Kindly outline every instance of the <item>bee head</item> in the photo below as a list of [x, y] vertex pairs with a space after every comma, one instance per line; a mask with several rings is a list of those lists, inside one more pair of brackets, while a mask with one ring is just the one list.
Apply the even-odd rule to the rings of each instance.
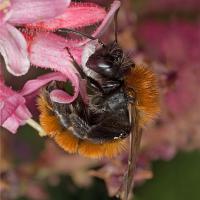
[[97, 73], [106, 78], [113, 80], [121, 80], [126, 72], [133, 66], [133, 64], [130, 59], [126, 56], [121, 48], [116, 41], [112, 43], [107, 45], [102, 46], [101, 48], [96, 50], [89, 58], [86, 64], [87, 67], [93, 70]]

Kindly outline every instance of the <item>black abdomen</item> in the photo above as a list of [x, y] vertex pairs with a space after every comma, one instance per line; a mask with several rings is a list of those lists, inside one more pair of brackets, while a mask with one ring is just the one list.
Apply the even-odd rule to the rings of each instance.
[[[79, 97], [71, 104], [61, 104], [53, 102], [50, 102], [57, 117], [64, 129], [65, 128], [70, 128], [75, 136], [81, 139], [85, 140], [89, 140], [95, 143], [101, 143], [107, 141], [121, 139], [126, 137], [129, 135], [131, 127], [129, 118], [127, 97], [126, 96], [124, 89], [121, 87], [107, 95], [103, 95], [102, 93], [98, 93], [89, 96], [90, 101], [88, 105], [83, 102], [81, 97]], [[51, 90], [57, 88], [58, 84], [54, 82], [53, 85], [47, 87], [46, 92], [47, 96]], [[49, 99], [49, 97], [46, 98]]]

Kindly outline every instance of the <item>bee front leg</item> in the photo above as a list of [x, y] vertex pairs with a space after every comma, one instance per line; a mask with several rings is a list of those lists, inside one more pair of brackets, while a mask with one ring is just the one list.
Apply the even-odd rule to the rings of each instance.
[[87, 135], [90, 130], [90, 126], [82, 119], [76, 114], [72, 113], [71, 115], [70, 113], [70, 119], [73, 129], [73, 134], [77, 137], [81, 139], [87, 139], [88, 137]]
[[127, 87], [126, 89], [126, 93], [129, 105], [130, 104], [136, 104], [137, 103], [136, 100], [137, 99], [136, 92], [132, 87]]

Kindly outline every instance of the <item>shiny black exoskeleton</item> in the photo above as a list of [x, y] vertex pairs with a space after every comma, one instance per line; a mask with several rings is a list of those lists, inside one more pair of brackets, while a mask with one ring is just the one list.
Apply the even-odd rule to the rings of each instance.
[[[125, 56], [122, 50], [116, 42], [114, 42], [108, 45], [104, 45], [88, 58], [86, 65], [88, 69], [87, 72], [82, 72], [82, 76], [87, 80], [87, 88], [89, 99], [89, 103], [85, 104], [80, 95], [78, 97], [72, 104], [61, 104], [50, 101], [49, 94], [54, 88], [64, 89], [64, 83], [58, 82], [54, 82], [46, 88], [46, 96], [61, 124], [65, 128], [72, 130], [72, 133], [77, 137], [84, 140], [89, 140], [95, 143], [102, 143], [106, 141], [121, 139], [125, 138], [130, 134], [131, 126], [132, 126], [130, 120], [128, 106], [130, 99], [127, 93], [127, 89], [124, 83], [124, 77], [134, 65], [129, 58]], [[78, 69], [77, 63], [74, 63]]]

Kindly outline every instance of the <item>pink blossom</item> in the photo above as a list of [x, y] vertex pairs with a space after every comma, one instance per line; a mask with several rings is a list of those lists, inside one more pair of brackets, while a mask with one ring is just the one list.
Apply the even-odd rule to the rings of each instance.
[[[145, 49], [153, 59], [158, 59], [163, 61], [167, 63], [167, 67], [165, 67], [165, 74], [169, 74], [169, 75], [166, 75], [169, 80], [165, 81], [168, 82], [166, 87], [168, 87], [164, 97], [165, 104], [167, 105], [166, 109], [174, 116], [182, 115], [184, 113], [191, 110], [191, 105], [196, 105], [197, 99], [197, 95], [199, 76], [199, 64], [200, 60], [199, 56], [200, 46], [200, 27], [199, 23], [193, 23], [181, 21], [165, 22], [165, 24], [151, 20], [147, 20], [141, 24], [138, 30], [138, 39], [145, 43]], [[175, 76], [171, 78], [170, 72], [174, 72]]]
[[71, 3], [70, 5], [63, 14], [56, 17], [50, 20], [47, 20], [36, 23], [27, 24], [26, 27], [32, 28], [36, 28], [42, 30], [50, 30], [48, 31], [55, 30], [61, 28], [72, 28], [70, 29], [76, 28], [80, 28], [86, 26], [92, 25], [101, 21], [105, 17], [106, 13], [105, 9], [104, 9], [96, 4], [90, 3]]
[[143, 12], [146, 13], [158, 13], [160, 12], [165, 13], [170, 11], [171, 12], [179, 11], [184, 12], [195, 12], [195, 11], [199, 12], [200, 3], [199, 0], [163, 0], [158, 0], [160, 1], [154, 0], [150, 0], [147, 2], [145, 2], [145, 6], [143, 8]]
[[26, 105], [26, 101], [25, 96], [32, 93], [40, 87], [46, 84], [50, 81], [55, 80], [66, 81], [66, 77], [64, 76], [60, 73], [56, 72], [50, 73], [46, 75], [41, 76], [34, 80], [30, 81], [26, 84], [25, 85], [21, 91], [22, 92], [17, 92], [13, 90], [10, 87], [6, 86], [3, 79], [2, 67], [0, 64], [0, 125], [8, 130], [13, 133], [17, 133], [16, 132], [19, 126], [24, 125], [28, 119], [32, 116]]
[[10, 132], [15, 133], [20, 124], [21, 125], [25, 124], [26, 120], [30, 118], [31, 116], [31, 114], [25, 105], [25, 98], [14, 91], [10, 88], [4, 85], [4, 84], [1, 80], [0, 85], [0, 125], [5, 128], [9, 130]]
[[8, 87], [4, 84], [3, 78], [4, 77], [0, 76], [0, 125], [8, 130], [13, 133], [17, 133], [16, 132], [19, 126], [24, 125], [29, 118], [31, 118], [31, 114], [26, 105], [26, 101], [25, 96], [30, 94], [32, 93], [40, 87], [44, 85], [53, 80], [66, 81], [66, 77], [61, 74], [61, 73], [57, 72], [53, 72], [46, 75], [41, 76], [34, 80], [32, 80], [26, 83], [23, 88], [20, 92], [17, 92]]
[[10, 132], [15, 133], [20, 124], [21, 125], [25, 124], [25, 121], [31, 117], [31, 114], [25, 105], [25, 98], [5, 85], [4, 83], [3, 76], [1, 68], [0, 67], [0, 125], [5, 128], [9, 130]]
[[[49, 68], [58, 71], [41, 76], [34, 80], [31, 80], [26, 83], [20, 92], [16, 92], [6, 86], [3, 81], [2, 74], [1, 77], [1, 94], [0, 98], [1, 106], [0, 110], [1, 116], [1, 125], [9, 130], [14, 134], [19, 126], [25, 124], [26, 120], [30, 118], [31, 114], [26, 106], [26, 102], [25, 97], [30, 94], [34, 92], [44, 85], [53, 80], [66, 81], [67, 79], [71, 80], [72, 84], [74, 88], [74, 95], [70, 96], [62, 91], [56, 90], [51, 93], [51, 97], [57, 101], [61, 101], [65, 103], [69, 103], [73, 101], [77, 96], [79, 94], [79, 77], [78, 73], [73, 66], [70, 60], [70, 58], [65, 48], [66, 46], [70, 46], [70, 44], [74, 43], [81, 47], [75, 47], [71, 46], [70, 49], [72, 53], [80, 64], [82, 46], [84, 43], [82, 40], [81, 43], [73, 41], [69, 42], [63, 38], [52, 33], [44, 34], [46, 33], [38, 33], [34, 39], [30, 47], [30, 56], [32, 64], [39, 66], [43, 68]], [[9, 24], [5, 24], [8, 30], [15, 31], [15, 36], [23, 38], [23, 43], [24, 49], [23, 54], [26, 54], [26, 42], [23, 37], [19, 31]], [[110, 18], [114, 16], [113, 7], [111, 9], [112, 14], [108, 13], [107, 16], [100, 26], [102, 29], [110, 23]], [[11, 71], [16, 75], [22, 75], [21, 71], [16, 72], [22, 68], [7, 68]], [[77, 17], [77, 11], [75, 8], [74, 16], [70, 15], [72, 18]], [[114, 10], [118, 9], [117, 8], [116, 3], [114, 3]], [[81, 86], [82, 90], [80, 93], [84, 96], [83, 92], [81, 92], [85, 89]], [[92, 4], [86, 4], [90, 8]], [[32, 21], [29, 17], [26, 21]], [[90, 25], [92, 21], [88, 21], [88, 25]], [[81, 18], [83, 19], [83, 23], [85, 26], [84, 22], [85, 18]], [[119, 6], [118, 0], [116, 1], [118, 6]], [[97, 17], [97, 23], [100, 18]], [[21, 40], [17, 40], [12, 43], [20, 41]], [[83, 7], [83, 3], [79, 5]], [[89, 9], [87, 6], [85, 11]], [[5, 56], [4, 58], [6, 62], [7, 61]], [[81, 19], [80, 21], [80, 27], [81, 25]], [[21, 48], [19, 51], [22, 52]], [[101, 30], [96, 30], [99, 32]], [[3, 29], [4, 32], [6, 29]], [[68, 20], [72, 23], [72, 21]]]
[[[89, 41], [88, 38], [80, 41], [74, 40], [68, 40], [64, 38], [53, 33], [45, 33], [44, 30], [48, 31], [53, 29], [62, 28], [71, 28], [69, 27], [77, 28], [99, 22], [101, 20], [102, 22], [96, 30], [93, 35], [94, 37], [98, 37], [104, 32], [111, 22], [116, 11], [120, 6], [120, 1], [114, 1], [107, 15], [103, 9], [94, 4], [82, 3], [77, 3], [68, 8], [64, 14], [54, 19], [39, 23], [32, 24], [27, 27], [31, 28], [35, 27], [44, 32], [37, 33], [36, 34], [33, 40], [30, 44], [29, 50], [31, 63], [42, 68], [49, 68], [60, 72], [64, 74], [71, 82], [74, 89], [74, 93], [73, 97], [70, 96], [65, 92], [58, 90], [54, 91], [50, 94], [51, 100], [62, 103], [69, 103], [73, 101], [78, 96], [80, 87], [80, 82], [82, 82], [79, 77], [78, 73], [71, 62], [71, 59], [66, 49], [67, 46], [75, 59], [80, 65], [81, 61], [81, 58], [84, 45]], [[85, 98], [86, 94], [82, 91], [80, 91], [81, 95]]]
[[4, 0], [1, 0], [0, 5], [0, 52], [4, 58], [8, 71], [14, 75], [19, 76], [25, 74], [28, 70], [30, 66], [30, 62], [28, 57], [26, 40], [19, 30], [14, 27], [16, 25], [22, 25], [26, 23], [30, 23], [52, 18], [64, 12], [65, 8], [70, 4], [70, 0], [56, 0], [53, 5], [51, 0], [45, 0], [41, 1], [37, 0], [12, 0], [8, 1]]
[[19, 125], [23, 125], [27, 119], [31, 117], [31, 114], [25, 105], [25, 98], [18, 94], [10, 88], [4, 85], [4, 84], [1, 80], [0, 85], [0, 125], [5, 128], [14, 133], [15, 133]]

